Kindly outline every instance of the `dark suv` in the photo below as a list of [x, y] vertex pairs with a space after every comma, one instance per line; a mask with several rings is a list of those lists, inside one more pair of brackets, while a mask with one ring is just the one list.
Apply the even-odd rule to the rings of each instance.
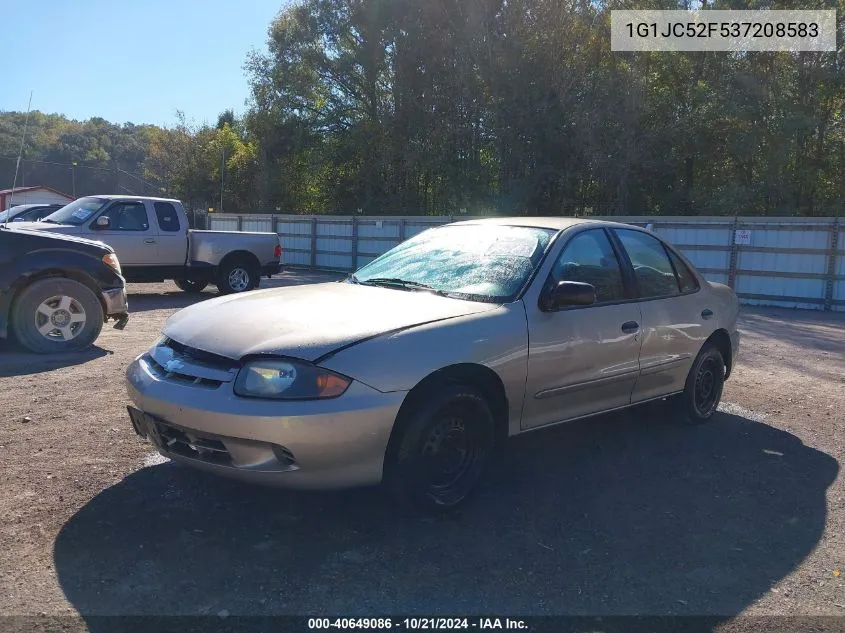
[[104, 244], [85, 239], [14, 228], [0, 225], [0, 338], [7, 338], [11, 332], [22, 345], [34, 352], [45, 353], [81, 350], [89, 346], [97, 339], [105, 321], [113, 317], [117, 329], [122, 329], [128, 320], [128, 304], [124, 279], [114, 249]]

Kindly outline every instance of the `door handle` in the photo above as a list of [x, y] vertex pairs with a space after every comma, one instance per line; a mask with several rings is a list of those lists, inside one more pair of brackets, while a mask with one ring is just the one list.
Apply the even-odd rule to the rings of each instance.
[[703, 319], [707, 319], [711, 318], [714, 314], [713, 311], [708, 308], [706, 308], [701, 312], [701, 316]]
[[634, 321], [629, 321], [625, 323], [621, 326], [622, 332], [627, 333], [631, 333], [636, 332], [639, 328], [639, 324]]
[[144, 238], [144, 243], [149, 244], [153, 244], [155, 243], [155, 239], [153, 238], [146, 238], [145, 240]]

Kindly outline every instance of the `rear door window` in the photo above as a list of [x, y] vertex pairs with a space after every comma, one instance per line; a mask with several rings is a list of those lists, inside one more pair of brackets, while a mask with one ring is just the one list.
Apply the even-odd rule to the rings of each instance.
[[161, 231], [166, 232], [180, 232], [180, 224], [178, 214], [175, 208], [171, 203], [163, 202], [155, 202], [154, 207], [157, 219], [158, 225]]

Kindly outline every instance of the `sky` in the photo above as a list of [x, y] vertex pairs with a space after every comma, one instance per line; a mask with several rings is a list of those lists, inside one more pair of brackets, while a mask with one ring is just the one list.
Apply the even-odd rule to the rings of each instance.
[[180, 109], [190, 122], [215, 124], [219, 113], [230, 107], [239, 114], [245, 111], [249, 90], [243, 67], [250, 49], [265, 51], [269, 24], [283, 7], [284, 0], [243, 0], [239, 2], [216, 0], [5, 0], [0, 3], [3, 49], [0, 76], [0, 111], [25, 111], [32, 90], [32, 109], [80, 120], [98, 116], [115, 123], [129, 122], [172, 126]]

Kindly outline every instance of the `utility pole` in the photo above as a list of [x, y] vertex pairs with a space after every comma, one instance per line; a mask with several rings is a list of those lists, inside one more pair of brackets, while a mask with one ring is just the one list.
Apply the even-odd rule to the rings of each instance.
[[75, 169], [77, 166], [77, 162], [73, 161], [71, 164], [72, 186], [72, 195], [74, 199], [76, 199], [75, 180]]
[[223, 211], [223, 199], [224, 185], [225, 163], [225, 149], [223, 147], [221, 157], [221, 181], [220, 200], [220, 204], [219, 206], [221, 214]]
[[[17, 186], [17, 181], [18, 173], [20, 168], [26, 135], [28, 125], [28, 121], [31, 109], [32, 91], [31, 91], [26, 115], [19, 153], [17, 159], [14, 175], [13, 183], [10, 197], [12, 205], [14, 205], [15, 190]], [[4, 224], [8, 227], [8, 213], [5, 218]]]

